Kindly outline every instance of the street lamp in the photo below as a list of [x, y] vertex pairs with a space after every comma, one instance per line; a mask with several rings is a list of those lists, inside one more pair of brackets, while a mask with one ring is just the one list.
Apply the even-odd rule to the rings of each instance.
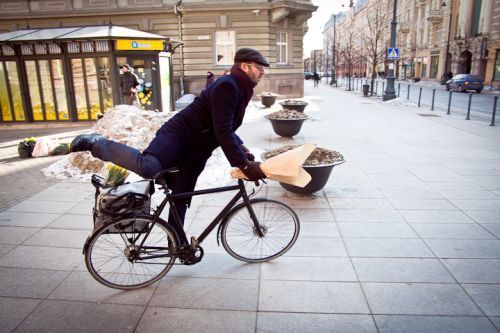
[[[444, 72], [441, 79], [441, 85], [445, 85], [448, 79], [451, 79], [448, 74], [450, 70], [449, 65], [449, 52], [450, 40], [451, 30], [453, 2], [454, 1], [450, 0], [450, 11], [449, 22], [448, 33], [446, 49], [445, 57]], [[444, 1], [443, 0], [442, 7], [446, 7], [446, 2]]]
[[[383, 101], [391, 100], [396, 98], [395, 84], [395, 78], [394, 74], [395, 70], [395, 60], [393, 60], [389, 65], [387, 80], [387, 86], [385, 92], [383, 96]], [[391, 24], [391, 48], [395, 48], [396, 44], [396, 27], [397, 25], [396, 18], [397, 0], [394, 0], [393, 7], [393, 16]]]
[[330, 85], [336, 84], [337, 83], [336, 78], [336, 14], [334, 14], [333, 17], [333, 37], [332, 56], [333, 56], [332, 63], [331, 71], [332, 77], [330, 83]]

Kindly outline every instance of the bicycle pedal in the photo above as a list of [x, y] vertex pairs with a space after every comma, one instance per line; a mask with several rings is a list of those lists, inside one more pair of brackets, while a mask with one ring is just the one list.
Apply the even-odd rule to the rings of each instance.
[[196, 237], [194, 235], [193, 237], [192, 235], [191, 240], [190, 248], [193, 250], [198, 246], [198, 241]]

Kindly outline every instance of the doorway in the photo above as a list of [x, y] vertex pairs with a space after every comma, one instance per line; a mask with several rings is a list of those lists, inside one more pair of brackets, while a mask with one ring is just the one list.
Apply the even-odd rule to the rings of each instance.
[[[129, 64], [133, 70], [133, 74], [137, 75], [139, 85], [137, 88], [138, 92], [137, 97], [138, 95], [137, 103], [140, 108], [151, 111], [157, 111], [160, 109], [159, 102], [160, 99], [157, 78], [157, 57], [150, 55], [129, 55], [125, 56], [116, 56], [116, 63], [118, 68], [124, 64]], [[120, 91], [119, 103], [123, 103], [123, 97]], [[118, 82], [117, 87], [120, 86]]]

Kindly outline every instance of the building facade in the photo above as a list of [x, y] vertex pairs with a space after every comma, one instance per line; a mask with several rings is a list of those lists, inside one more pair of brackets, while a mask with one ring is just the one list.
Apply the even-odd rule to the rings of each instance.
[[[271, 91], [291, 97], [303, 97], [303, 80], [302, 41], [307, 28], [306, 22], [317, 8], [313, 5], [311, 0], [133, 0], [0, 0], [0, 33], [11, 32], [27, 29], [81, 27], [108, 25], [123, 27], [167, 37], [172, 42], [170, 47], [172, 64], [172, 95], [174, 99], [188, 93], [198, 94], [205, 86], [207, 71], [213, 72], [216, 76], [220, 76], [231, 67], [234, 55], [237, 49], [243, 47], [251, 47], [260, 50], [271, 64], [263, 80], [258, 86], [256, 92]], [[152, 71], [157, 70], [157, 59], [122, 58], [109, 58], [109, 61], [131, 62], [132, 67], [147, 68]]]
[[[401, 53], [397, 63], [396, 74], [398, 79], [418, 79], [443, 82], [449, 74], [470, 73], [477, 74], [485, 80], [486, 85], [496, 88], [500, 88], [500, 1], [496, 0], [398, 0], [396, 9], [397, 25], [396, 45]], [[387, 50], [390, 40], [390, 25], [392, 18], [393, 0], [360, 0], [344, 12], [336, 14], [337, 20], [334, 30], [333, 18], [327, 23], [323, 38], [331, 40], [335, 29], [337, 38], [344, 39], [354, 32], [354, 47], [359, 58], [365, 59], [368, 73], [387, 73]], [[379, 44], [380, 59], [375, 70], [368, 58], [369, 49], [372, 45], [366, 37], [373, 34], [369, 22], [377, 21], [376, 14], [382, 9], [384, 19], [378, 25], [385, 30]], [[354, 63], [363, 62], [353, 57]], [[341, 67], [339, 72], [346, 72]]]

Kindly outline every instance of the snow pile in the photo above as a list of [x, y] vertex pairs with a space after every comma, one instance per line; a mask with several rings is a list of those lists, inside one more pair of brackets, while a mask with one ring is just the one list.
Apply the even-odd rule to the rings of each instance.
[[[101, 118], [91, 130], [92, 133], [99, 133], [112, 140], [129, 145], [140, 150], [144, 150], [153, 139], [156, 132], [174, 113], [169, 113], [144, 111], [133, 106], [123, 105], [118, 105], [105, 113], [103, 118]], [[63, 179], [72, 179], [88, 181], [93, 173], [99, 173], [104, 166], [104, 162], [95, 158], [88, 152], [80, 152], [76, 153], [71, 153], [50, 166], [42, 170], [45, 176]], [[219, 147], [212, 155], [208, 162], [204, 171], [200, 177], [197, 186], [199, 188], [205, 188], [219, 186], [227, 183], [230, 179], [229, 172], [230, 166], [220, 148]], [[131, 181], [140, 179], [140, 177], [132, 173], [126, 180]]]

